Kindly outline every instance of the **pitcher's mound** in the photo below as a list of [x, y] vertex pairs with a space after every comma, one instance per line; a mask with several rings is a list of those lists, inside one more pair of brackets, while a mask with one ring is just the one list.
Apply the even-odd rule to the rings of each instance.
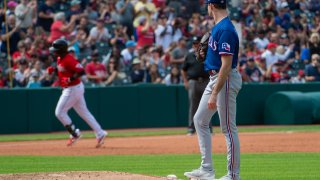
[[65, 172], [37, 173], [15, 174], [4, 174], [0, 175], [0, 179], [11, 180], [18, 180], [16, 179], [23, 180], [58, 180], [56, 179], [63, 180], [89, 180], [87, 179], [94, 180], [102, 180], [100, 179], [107, 180], [162, 180], [166, 178], [148, 176], [118, 172], [113, 172], [99, 171], [91, 172], [75, 171], [73, 172]]

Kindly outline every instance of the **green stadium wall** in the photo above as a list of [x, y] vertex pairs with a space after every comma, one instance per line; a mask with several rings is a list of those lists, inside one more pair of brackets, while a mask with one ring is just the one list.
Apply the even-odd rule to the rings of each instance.
[[[116, 87], [96, 88], [86, 88], [85, 98], [89, 109], [99, 122], [105, 129], [141, 128], [164, 127], [186, 127], [188, 123], [188, 99], [187, 92], [183, 86], [169, 86], [159, 85], [141, 84], [137, 85]], [[0, 134], [35, 133], [41, 133], [65, 130], [63, 126], [56, 118], [54, 112], [62, 89], [54, 88], [43, 89], [15, 89], [11, 90], [3, 89], [0, 90]], [[320, 88], [320, 83], [311, 83], [309, 84], [243, 84], [243, 87], [238, 96], [237, 113], [237, 124], [242, 125], [261, 125], [270, 121], [265, 121], [265, 106], [267, 98], [271, 95], [279, 91], [317, 92]], [[88, 125], [72, 110], [68, 113], [78, 127], [85, 130], [89, 129]], [[212, 119], [213, 125], [219, 125], [219, 119], [216, 114]]]

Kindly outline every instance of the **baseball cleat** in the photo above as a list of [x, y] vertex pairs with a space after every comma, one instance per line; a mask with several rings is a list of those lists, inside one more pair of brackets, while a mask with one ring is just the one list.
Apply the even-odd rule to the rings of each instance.
[[104, 143], [104, 141], [106, 137], [108, 134], [105, 130], [104, 133], [104, 134], [98, 138], [97, 139], [97, 143], [96, 148], [100, 148]]
[[215, 178], [215, 176], [213, 172], [211, 171], [207, 171], [200, 169], [196, 169], [190, 172], [186, 172], [183, 174], [191, 180], [214, 180]]
[[70, 137], [67, 142], [67, 146], [71, 146], [77, 142], [82, 136], [79, 129], [76, 129], [75, 131], [77, 135], [75, 138], [73, 135], [70, 135]]

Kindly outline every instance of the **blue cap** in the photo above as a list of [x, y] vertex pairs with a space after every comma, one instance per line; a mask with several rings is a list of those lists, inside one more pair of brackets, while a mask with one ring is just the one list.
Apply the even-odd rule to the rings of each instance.
[[131, 40], [130, 40], [126, 42], [126, 46], [127, 48], [130, 47], [135, 47], [136, 46], [136, 42], [135, 42]]
[[207, 0], [207, 4], [211, 3], [220, 4], [226, 4], [226, 0]]

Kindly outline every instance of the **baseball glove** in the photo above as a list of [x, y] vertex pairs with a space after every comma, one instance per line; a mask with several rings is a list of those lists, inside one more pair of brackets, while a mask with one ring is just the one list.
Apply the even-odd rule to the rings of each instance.
[[[207, 52], [209, 39], [211, 35], [210, 31], [209, 33], [208, 31], [201, 39], [200, 44], [198, 48], [196, 53], [196, 57], [199, 62], [204, 62], [206, 58], [206, 54]], [[200, 54], [202, 50], [204, 52], [204, 56], [201, 56]]]

